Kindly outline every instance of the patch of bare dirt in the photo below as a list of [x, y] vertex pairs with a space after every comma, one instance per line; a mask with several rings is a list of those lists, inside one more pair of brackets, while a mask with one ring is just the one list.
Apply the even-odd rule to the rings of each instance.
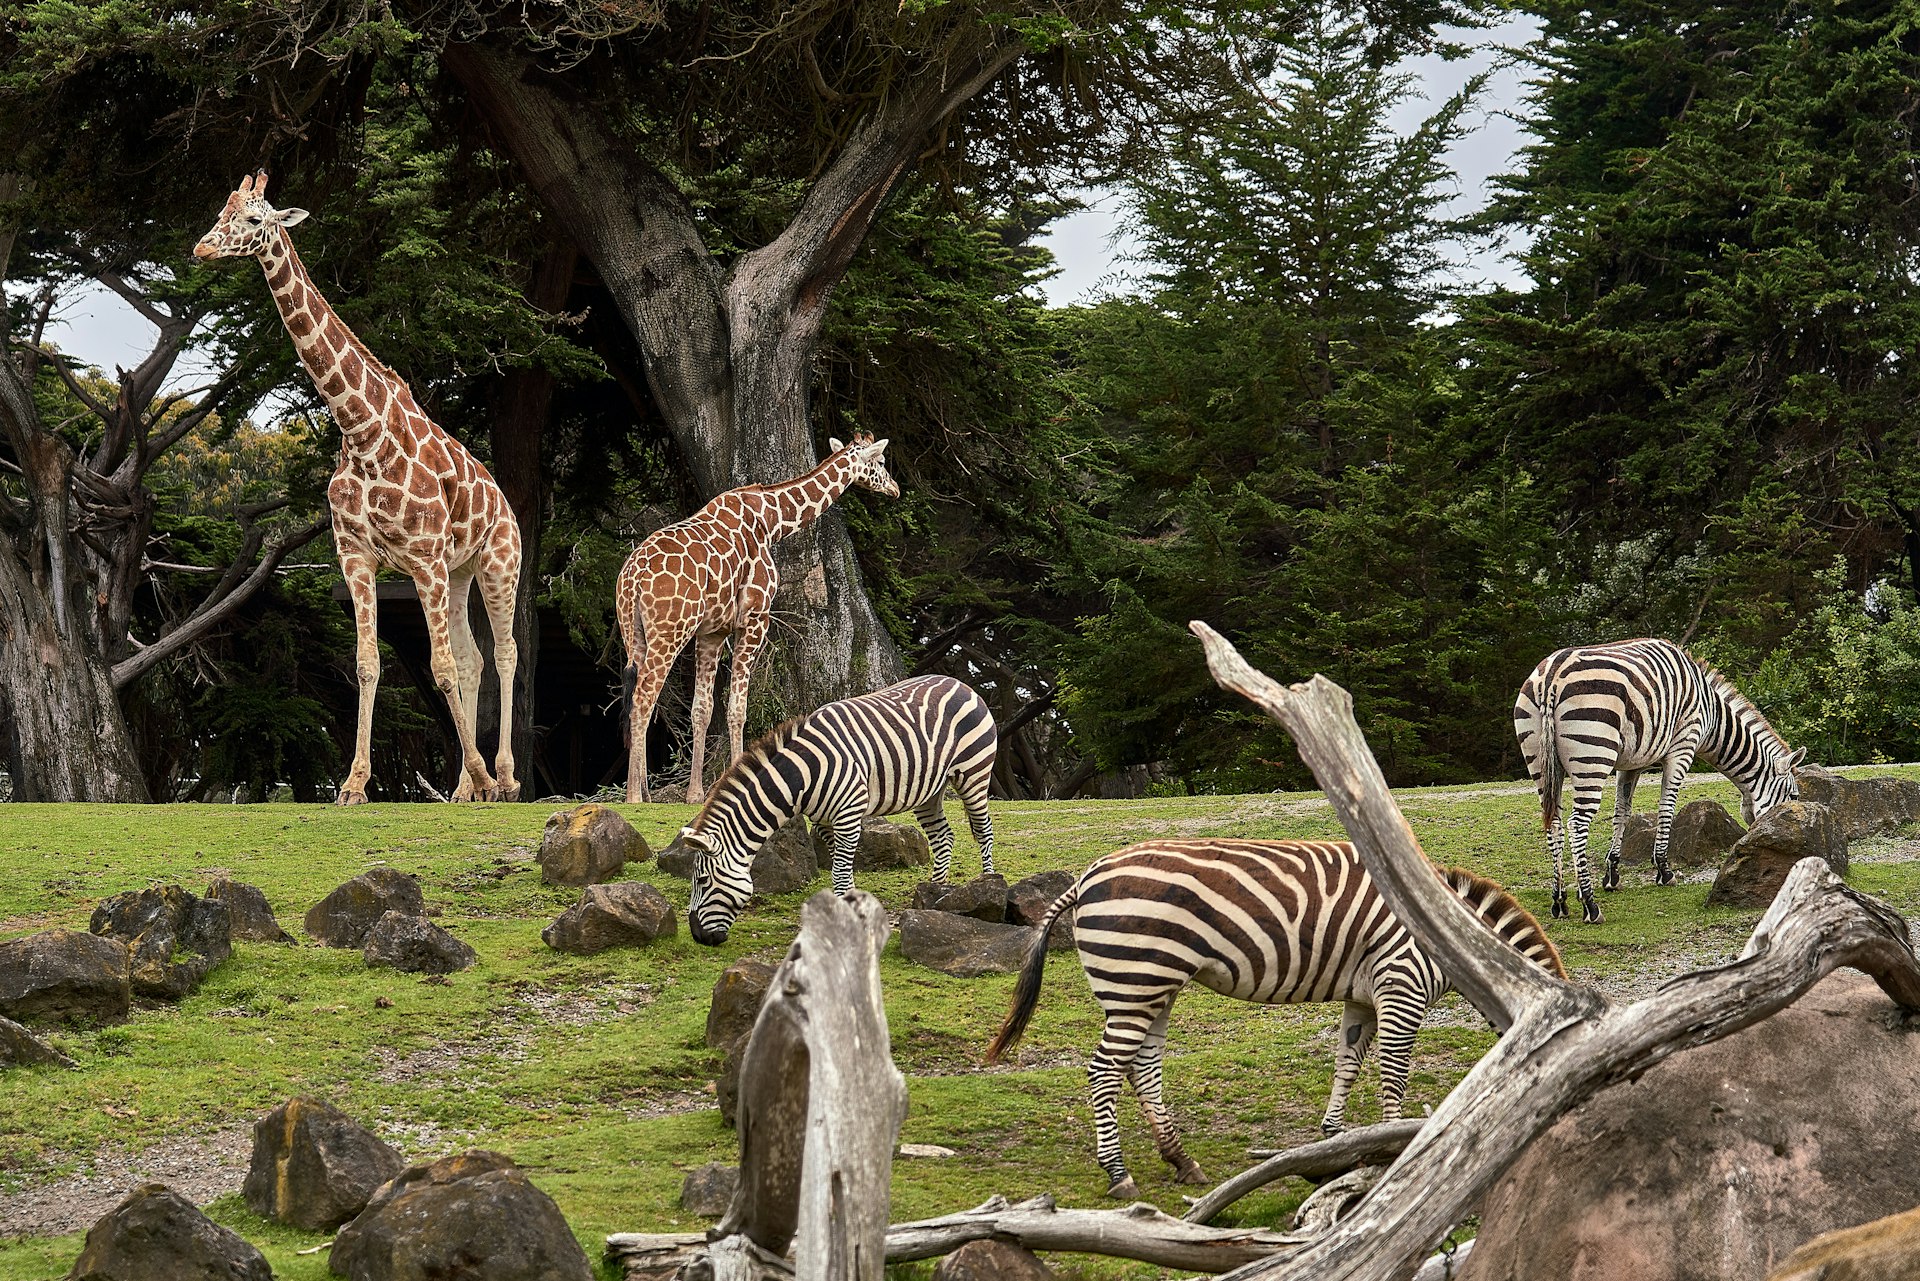
[[65, 1235], [89, 1227], [136, 1188], [146, 1183], [163, 1183], [200, 1206], [241, 1189], [251, 1152], [252, 1124], [242, 1122], [200, 1136], [181, 1137], [133, 1152], [102, 1151], [91, 1156], [76, 1173], [15, 1193], [0, 1193], [0, 1237]]

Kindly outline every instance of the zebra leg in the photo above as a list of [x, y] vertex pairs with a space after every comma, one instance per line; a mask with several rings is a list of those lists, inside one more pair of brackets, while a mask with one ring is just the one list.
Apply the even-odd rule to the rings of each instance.
[[932, 856], [932, 881], [943, 885], [949, 880], [952, 854], [955, 838], [953, 829], [944, 812], [943, 790], [915, 809], [915, 817], [927, 836]]
[[1576, 780], [1568, 824], [1568, 839], [1570, 844], [1578, 894], [1583, 908], [1583, 923], [1600, 924], [1604, 918], [1594, 895], [1587, 848], [1591, 825], [1598, 812], [1604, 781], [1603, 776], [1589, 784], [1587, 780]]
[[1350, 1000], [1344, 1003], [1340, 1032], [1340, 1045], [1336, 1054], [1336, 1068], [1331, 1095], [1321, 1125], [1323, 1133], [1330, 1136], [1346, 1129], [1344, 1111], [1350, 1091], [1357, 1079], [1375, 1033], [1376, 1013], [1372, 1005]]
[[1548, 842], [1553, 864], [1553, 881], [1551, 915], [1557, 919], [1568, 918], [1569, 912], [1563, 874], [1565, 850], [1565, 837], [1561, 824], [1554, 822], [1547, 827]]
[[1616, 797], [1611, 836], [1602, 888], [1608, 891], [1617, 891], [1620, 887], [1620, 860], [1626, 826], [1631, 813], [1633, 796], [1641, 771], [1623, 771], [1616, 775]]
[[1174, 1169], [1176, 1183], [1201, 1184], [1206, 1181], [1200, 1167], [1185, 1151], [1164, 1102], [1162, 1064], [1167, 1027], [1173, 1002], [1171, 998], [1162, 1008], [1135, 1057], [1129, 1078], [1153, 1135], [1158, 1153]]
[[1430, 1003], [1417, 994], [1391, 988], [1376, 995], [1379, 1035], [1379, 1059], [1381, 1078], [1381, 1119], [1386, 1122], [1400, 1119], [1410, 1068], [1414, 1041]]
[[1672, 824], [1677, 804], [1677, 792], [1692, 763], [1694, 752], [1689, 746], [1675, 749], [1663, 765], [1661, 793], [1657, 817], [1653, 852], [1654, 884], [1661, 886], [1671, 885], [1675, 879], [1667, 857]]
[[991, 780], [991, 761], [974, 774], [963, 776], [956, 775], [952, 781], [965, 810], [972, 835], [980, 851], [982, 875], [995, 875], [993, 856], [993, 832], [988, 800]]
[[1160, 1007], [1171, 1002], [1178, 986], [1158, 994], [1144, 993], [1130, 995], [1123, 1006], [1108, 1008], [1102, 1040], [1088, 1067], [1089, 1092], [1096, 1128], [1096, 1159], [1110, 1179], [1107, 1196], [1118, 1199], [1137, 1200], [1140, 1191], [1127, 1169], [1121, 1152], [1117, 1105], [1123, 1083], [1131, 1076], [1135, 1058], [1160, 1013]]
[[828, 819], [832, 850], [832, 888], [837, 897], [845, 898], [853, 889], [854, 864], [861, 834], [861, 815], [856, 812], [843, 812]]

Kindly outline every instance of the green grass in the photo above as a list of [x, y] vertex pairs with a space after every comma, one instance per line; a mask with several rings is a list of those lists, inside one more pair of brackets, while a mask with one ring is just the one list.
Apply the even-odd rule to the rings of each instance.
[[[124, 1026], [52, 1033], [81, 1070], [16, 1070], [0, 1075], [0, 1196], [77, 1170], [97, 1153], [134, 1151], [249, 1122], [295, 1093], [317, 1095], [376, 1125], [417, 1159], [477, 1146], [507, 1152], [555, 1199], [594, 1260], [607, 1232], [704, 1227], [676, 1206], [686, 1167], [736, 1157], [736, 1138], [706, 1102], [718, 1059], [702, 1040], [710, 986], [726, 963], [748, 954], [777, 961], [792, 939], [804, 893], [756, 901], [721, 949], [698, 948], [682, 933], [651, 948], [576, 958], [549, 951], [538, 934], [578, 893], [540, 885], [531, 856], [550, 806], [113, 807], [0, 806], [0, 939], [55, 926], [84, 929], [96, 901], [118, 891], [175, 881], [199, 893], [220, 872], [260, 886], [296, 936], [300, 914], [335, 885], [379, 862], [419, 875], [438, 920], [477, 949], [481, 963], [443, 983], [365, 967], [356, 952], [246, 943], [185, 1002], [139, 1008]], [[912, 1096], [902, 1140], [955, 1147], [961, 1159], [896, 1162], [893, 1219], [966, 1209], [993, 1194], [1055, 1193], [1063, 1204], [1102, 1206], [1105, 1178], [1094, 1163], [1082, 1063], [1099, 1035], [1099, 1016], [1071, 953], [1052, 956], [1041, 1006], [1014, 1067], [981, 1072], [978, 1058], [1011, 999], [1012, 975], [957, 981], [906, 962], [891, 944], [881, 962], [894, 1052]], [[1245, 1149], [1311, 1140], [1330, 1085], [1336, 1007], [1257, 1008], [1192, 990], [1174, 1015], [1166, 1090], [1193, 1154], [1215, 1179], [1246, 1165]], [[1158, 836], [1338, 837], [1333, 813], [1314, 795], [1277, 795], [995, 805], [999, 864], [1010, 880], [1046, 868], [1074, 868], [1131, 841]], [[1576, 977], [1617, 982], [1662, 977], [1736, 953], [1757, 913], [1704, 909], [1705, 884], [1656, 889], [1634, 868], [1597, 928], [1555, 921], [1549, 928]], [[1532, 791], [1493, 786], [1406, 790], [1398, 798], [1431, 855], [1501, 879], [1544, 919], [1549, 878]], [[1492, 1042], [1491, 1031], [1454, 1009], [1457, 1023], [1422, 1032], [1408, 1098], [1412, 1110], [1436, 1104]], [[324, 1278], [325, 1254], [295, 1253], [325, 1239], [260, 1220], [232, 1195], [209, 1212], [262, 1248], [281, 1279]], [[81, 1245], [77, 1237], [0, 1241], [0, 1281], [62, 1277]], [[1125, 1151], [1146, 1196], [1178, 1214], [1180, 1198], [1132, 1106], [1123, 1108]], [[1851, 879], [1910, 915], [1920, 913], [1920, 864], [1879, 863], [1859, 866]], [[1241, 1202], [1230, 1222], [1279, 1222], [1306, 1190], [1293, 1182]], [[622, 807], [656, 847], [688, 817], [686, 806]], [[1153, 1268], [1089, 1259], [1056, 1261], [1079, 1277], [1153, 1278]], [[861, 877], [891, 908], [903, 907], [919, 871]], [[1377, 1115], [1372, 1080], [1365, 1080], [1348, 1112], [1358, 1122]], [[684, 904], [686, 886], [644, 865], [636, 871]], [[1698, 783], [1685, 795], [1734, 800], [1725, 783]], [[962, 835], [956, 869], [965, 876], [972, 846]]]

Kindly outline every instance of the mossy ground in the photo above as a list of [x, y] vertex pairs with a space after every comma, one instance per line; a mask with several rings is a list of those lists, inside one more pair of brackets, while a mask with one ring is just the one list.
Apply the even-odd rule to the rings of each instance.
[[[702, 1038], [711, 983], [726, 963], [749, 954], [777, 961], [795, 933], [802, 893], [756, 902], [722, 949], [701, 949], [682, 933], [651, 948], [578, 959], [549, 951], [538, 934], [578, 893], [541, 885], [531, 857], [550, 806], [232, 806], [112, 807], [0, 806], [0, 939], [54, 926], [84, 929], [95, 901], [117, 891], [174, 881], [198, 892], [219, 872], [260, 886], [296, 935], [300, 913], [335, 885], [379, 862], [418, 875], [440, 920], [478, 950], [480, 964], [442, 984], [365, 966], [356, 952], [246, 943], [187, 1001], [139, 1009], [126, 1025], [52, 1035], [80, 1070], [15, 1070], [0, 1076], [0, 1197], [77, 1170], [99, 1153], [144, 1149], [250, 1121], [295, 1093], [319, 1095], [379, 1127], [416, 1158], [478, 1145], [509, 1153], [555, 1198], [593, 1259], [609, 1231], [693, 1229], [676, 1200], [685, 1168], [737, 1151], [705, 1092], [719, 1062]], [[1082, 1065], [1099, 1032], [1099, 1016], [1070, 952], [1053, 956], [1040, 1011], [1013, 1067], [982, 1072], [978, 1059], [1010, 1000], [1012, 976], [953, 980], [905, 961], [891, 944], [881, 961], [894, 1053], [912, 1094], [903, 1141], [952, 1146], [962, 1158], [895, 1163], [894, 1220], [964, 1209], [994, 1194], [1055, 1193], [1063, 1204], [1102, 1206], [1105, 1179], [1093, 1162]], [[1256, 1008], [1193, 991], [1174, 1015], [1166, 1089], [1191, 1151], [1215, 1178], [1245, 1165], [1245, 1149], [1311, 1140], [1330, 1082], [1336, 1007]], [[995, 805], [998, 863], [1011, 880], [1047, 868], [1076, 868], [1125, 843], [1156, 836], [1338, 837], [1333, 813], [1313, 794]], [[1575, 977], [1629, 987], [1731, 957], [1758, 914], [1704, 908], [1705, 883], [1656, 889], [1634, 868], [1598, 927], [1549, 923]], [[1544, 919], [1549, 877], [1531, 788], [1500, 785], [1403, 791], [1398, 798], [1431, 856], [1500, 878]], [[1458, 1006], [1421, 1034], [1408, 1100], [1413, 1111], [1437, 1103], [1493, 1040], [1486, 1027]], [[325, 1239], [261, 1221], [230, 1195], [210, 1212], [259, 1246], [285, 1281], [325, 1278], [325, 1253], [298, 1254]], [[0, 1240], [0, 1281], [62, 1277], [80, 1247], [80, 1236]], [[1134, 1109], [1125, 1109], [1123, 1142], [1144, 1194], [1175, 1214], [1183, 1204]], [[1911, 916], [1920, 912], [1920, 863], [1861, 863], [1849, 879]], [[1306, 1191], [1295, 1183], [1242, 1201], [1231, 1222], [1276, 1222]], [[621, 807], [656, 847], [688, 817], [686, 806]], [[1078, 1277], [1152, 1277], [1157, 1270], [1105, 1260], [1055, 1260]], [[860, 884], [897, 910], [920, 874], [863, 875]], [[644, 865], [634, 870], [684, 904], [686, 886]], [[1686, 796], [1735, 800], [1718, 781], [1690, 784]], [[1349, 1110], [1357, 1121], [1375, 1116], [1371, 1081]], [[964, 875], [972, 848], [963, 834], [955, 866]]]

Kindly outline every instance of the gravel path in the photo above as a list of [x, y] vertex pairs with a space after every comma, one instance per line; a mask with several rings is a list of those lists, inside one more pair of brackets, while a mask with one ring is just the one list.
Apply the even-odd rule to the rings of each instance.
[[58, 1236], [89, 1227], [143, 1183], [156, 1182], [170, 1186], [193, 1203], [202, 1205], [241, 1189], [251, 1151], [252, 1123], [238, 1123], [203, 1136], [172, 1140], [134, 1152], [101, 1151], [74, 1174], [14, 1194], [0, 1194], [0, 1236]]

